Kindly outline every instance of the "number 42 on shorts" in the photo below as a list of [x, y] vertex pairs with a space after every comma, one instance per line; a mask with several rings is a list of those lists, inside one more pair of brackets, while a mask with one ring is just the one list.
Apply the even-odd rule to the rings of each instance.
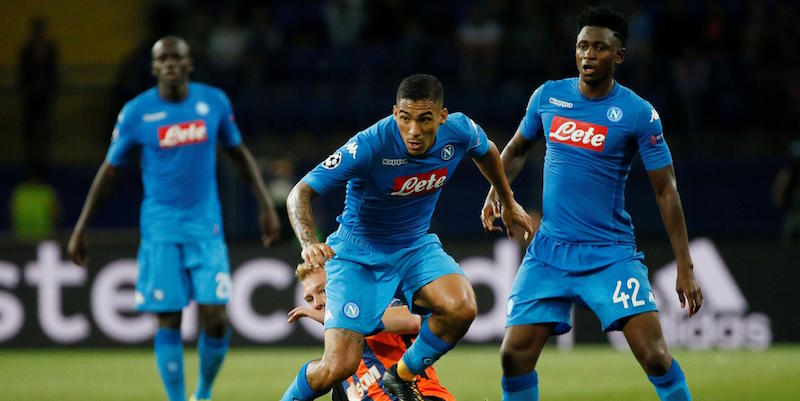
[[[632, 291], [631, 295], [624, 291], [621, 291], [622, 285], [622, 280], [617, 281], [615, 290], [612, 299], [613, 303], [622, 303], [625, 309], [629, 308], [628, 300], [630, 300], [633, 307], [643, 306], [646, 302], [644, 300], [638, 299], [640, 284], [636, 278], [631, 277], [627, 281], [627, 289]], [[650, 302], [655, 303], [654, 296], [651, 291], [649, 298]]]

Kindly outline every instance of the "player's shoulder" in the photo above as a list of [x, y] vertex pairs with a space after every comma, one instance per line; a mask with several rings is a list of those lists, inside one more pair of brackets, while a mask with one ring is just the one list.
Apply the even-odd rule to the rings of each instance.
[[543, 83], [535, 90], [541, 93], [546, 93], [568, 92], [573, 91], [577, 84], [577, 78], [573, 77], [556, 80], [548, 80]]
[[472, 119], [460, 112], [449, 113], [446, 121], [439, 129], [440, 134], [446, 136], [460, 136], [466, 138], [472, 138], [474, 133], [478, 130], [477, 124]]
[[617, 82], [617, 84], [619, 87], [617, 95], [617, 99], [622, 99], [630, 104], [635, 107], [646, 109], [652, 108], [651, 104], [632, 89], [628, 87]]
[[121, 123], [126, 117], [130, 118], [134, 116], [139, 115], [146, 111], [152, 105], [161, 102], [156, 87], [153, 87], [142, 92], [132, 99], [125, 103], [120, 112], [118, 119]]
[[209, 98], [213, 100], [223, 101], [227, 102], [228, 98], [227, 94], [221, 89], [217, 87], [204, 83], [191, 81], [189, 84], [189, 91], [197, 91], [201, 96]]
[[357, 133], [354, 137], [357, 140], [361, 142], [369, 143], [378, 147], [387, 141], [396, 129], [396, 124], [392, 115], [385, 116], [365, 129]]

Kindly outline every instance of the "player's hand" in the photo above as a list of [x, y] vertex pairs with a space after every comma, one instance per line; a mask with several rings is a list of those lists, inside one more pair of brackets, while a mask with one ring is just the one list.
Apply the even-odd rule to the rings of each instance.
[[73, 262], [77, 265], [85, 267], [87, 266], [88, 259], [86, 255], [86, 241], [84, 237], [82, 232], [78, 231], [74, 231], [70, 239], [67, 247], [67, 251], [71, 258]]
[[313, 243], [302, 247], [301, 256], [304, 261], [313, 267], [324, 268], [325, 262], [334, 256], [335, 254], [332, 248], [325, 243]]
[[690, 318], [695, 314], [698, 313], [702, 305], [703, 299], [702, 291], [696, 279], [691, 267], [689, 266], [679, 264], [678, 267], [676, 285], [676, 289], [681, 305], [682, 309], [686, 307], [688, 302], [688, 314]]
[[[510, 239], [516, 239], [528, 243], [533, 237], [534, 231], [532, 219], [525, 209], [515, 201], [512, 201], [512, 203], [506, 207], [501, 207], [501, 218], [507, 229], [507, 234]], [[524, 231], [521, 233], [517, 232], [516, 228], [520, 228]], [[521, 239], [516, 237], [521, 234], [522, 235]]]
[[482, 225], [485, 231], [491, 233], [499, 233], [504, 230], [500, 227], [495, 225], [495, 220], [501, 217], [501, 206], [498, 200], [490, 194], [487, 197], [482, 208], [480, 217]]
[[259, 217], [259, 221], [262, 234], [261, 240], [264, 247], [268, 247], [276, 240], [280, 237], [280, 231], [281, 227], [279, 218], [274, 208], [262, 208]]
[[303, 317], [307, 317], [312, 319], [320, 323], [323, 323], [324, 315], [324, 309], [313, 309], [306, 307], [297, 307], [288, 312], [288, 323], [293, 323], [297, 321]]

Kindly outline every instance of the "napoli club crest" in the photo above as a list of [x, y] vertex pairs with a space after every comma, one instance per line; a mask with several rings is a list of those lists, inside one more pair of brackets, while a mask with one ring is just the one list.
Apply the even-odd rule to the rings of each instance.
[[450, 160], [454, 155], [454, 147], [450, 144], [443, 146], [441, 153], [441, 158], [444, 160]]
[[349, 318], [354, 319], [358, 317], [360, 313], [360, 311], [359, 307], [356, 303], [352, 302], [349, 302], [344, 305], [343, 310], [344, 314]]
[[613, 106], [607, 110], [607, 119], [613, 122], [617, 122], [621, 120], [623, 114], [621, 109], [619, 107]]

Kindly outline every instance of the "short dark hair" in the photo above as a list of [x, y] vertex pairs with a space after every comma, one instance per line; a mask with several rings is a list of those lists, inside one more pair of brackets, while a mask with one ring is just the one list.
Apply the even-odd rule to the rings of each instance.
[[441, 83], [435, 76], [428, 74], [414, 74], [403, 79], [398, 88], [396, 96], [396, 102], [399, 103], [401, 99], [408, 99], [414, 101], [427, 99], [439, 103], [443, 103], [443, 87]]
[[578, 31], [587, 26], [594, 26], [609, 28], [620, 41], [623, 48], [626, 46], [626, 41], [628, 37], [628, 22], [624, 15], [606, 6], [591, 7], [591, 6], [584, 9], [578, 17]]

